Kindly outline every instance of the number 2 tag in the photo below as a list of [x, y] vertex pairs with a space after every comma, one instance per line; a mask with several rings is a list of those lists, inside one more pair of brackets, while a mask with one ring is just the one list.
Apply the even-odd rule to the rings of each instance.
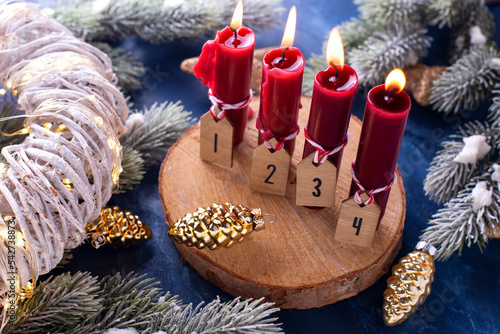
[[228, 167], [232, 167], [233, 151], [233, 134], [234, 130], [232, 125], [226, 117], [217, 122], [209, 112], [206, 112], [200, 119], [200, 158], [205, 161]]
[[312, 153], [301, 161], [297, 166], [296, 204], [299, 206], [324, 207], [332, 207], [335, 202], [335, 193], [336, 187], [337, 169], [331, 162], [327, 160], [323, 163], [316, 166], [313, 162], [313, 160], [315, 153]]
[[[250, 186], [251, 190], [270, 194], [283, 196], [285, 195], [288, 181], [289, 168], [291, 159], [289, 153], [283, 148], [272, 153], [263, 143], [254, 149], [253, 155], [253, 159], [250, 178]], [[274, 139], [272, 138], [270, 142], [273, 146], [278, 142]]]
[[[365, 247], [371, 247], [378, 223], [380, 212], [379, 206], [374, 202], [365, 206], [360, 206], [354, 201], [354, 197], [350, 197], [349, 199], [343, 201], [337, 223], [337, 226], [334, 240], [354, 244]], [[369, 197], [364, 192], [360, 197], [364, 201]]]

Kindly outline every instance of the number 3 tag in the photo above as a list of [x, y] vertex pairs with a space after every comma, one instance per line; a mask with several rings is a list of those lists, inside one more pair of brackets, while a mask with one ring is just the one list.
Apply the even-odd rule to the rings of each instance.
[[[250, 186], [251, 190], [276, 195], [285, 196], [287, 187], [290, 161], [291, 159], [289, 153], [283, 148], [272, 153], [264, 144], [260, 144], [253, 152], [253, 159], [250, 178]], [[278, 142], [273, 138], [270, 142], [273, 147]]]
[[[232, 125], [228, 119], [224, 118], [217, 122], [209, 112], [206, 112], [200, 119], [200, 158], [205, 161], [218, 164], [219, 165], [227, 167], [232, 167], [233, 151], [233, 134], [234, 130]], [[217, 107], [216, 111], [220, 111]]]
[[[378, 223], [380, 212], [379, 206], [374, 202], [365, 206], [360, 206], [354, 201], [354, 197], [350, 197], [349, 199], [343, 201], [337, 223], [337, 226], [334, 240], [354, 244], [365, 247], [371, 247]], [[368, 195], [366, 193], [362, 193], [360, 198], [364, 201], [368, 199]]]
[[331, 162], [327, 160], [323, 163], [316, 166], [313, 162], [313, 160], [315, 153], [312, 153], [308, 156], [297, 165], [296, 205], [300, 206], [323, 207], [332, 207], [335, 202], [335, 193], [336, 187], [337, 169]]

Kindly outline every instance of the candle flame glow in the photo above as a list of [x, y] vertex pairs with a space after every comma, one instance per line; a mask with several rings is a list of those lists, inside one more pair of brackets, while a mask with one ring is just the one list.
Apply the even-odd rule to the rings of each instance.
[[397, 94], [403, 90], [405, 86], [406, 82], [405, 74], [404, 73], [401, 69], [397, 68], [391, 71], [386, 78], [385, 85], [385, 90], [388, 91], [391, 89], [395, 89], [394, 93]]
[[330, 35], [327, 46], [327, 63], [330, 65], [337, 65], [341, 69], [343, 69], [344, 63], [344, 53], [343, 46], [340, 34], [337, 28], [333, 28]]
[[297, 14], [296, 13], [296, 8], [294, 5], [290, 10], [285, 29], [283, 37], [281, 44], [281, 47], [289, 47], [293, 46], [294, 38], [295, 37], [296, 19]]
[[230, 27], [234, 32], [242, 26], [243, 10], [243, 5], [241, 0], [240, 0], [236, 6], [234, 11], [232, 19], [230, 25]]

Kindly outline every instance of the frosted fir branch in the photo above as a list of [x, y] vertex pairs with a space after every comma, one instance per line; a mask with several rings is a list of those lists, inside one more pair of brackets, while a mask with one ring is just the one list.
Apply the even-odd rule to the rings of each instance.
[[116, 75], [118, 79], [118, 86], [123, 90], [128, 92], [141, 89], [142, 85], [141, 81], [137, 79], [144, 75], [146, 70], [142, 63], [134, 58], [130, 52], [122, 48], [116, 47], [112, 47], [108, 44], [103, 42], [97, 42], [92, 44], [109, 56], [113, 65], [113, 71]]
[[142, 124], [135, 126], [126, 134], [120, 138], [121, 144], [137, 151], [141, 156], [146, 166], [152, 165], [162, 160], [170, 147], [177, 139], [192, 123], [191, 112], [186, 111], [179, 101], [175, 103], [169, 102], [165, 102], [159, 105], [155, 103], [150, 108], [146, 108], [138, 113], [143, 115], [144, 120]]
[[[357, 18], [351, 18], [350, 20], [342, 22], [338, 27], [339, 31], [341, 35], [343, 45], [346, 52], [352, 49], [359, 47], [364, 44], [369, 37], [375, 32], [382, 30], [386, 26], [385, 23], [379, 22], [372, 22], [368, 23]], [[346, 63], [349, 63], [348, 58], [346, 58]], [[326, 44], [323, 48], [326, 49]]]
[[[493, 98], [492, 104], [490, 105], [488, 113], [488, 120], [491, 124], [491, 127], [500, 131], [500, 83], [496, 83], [494, 88], [492, 92]], [[498, 149], [500, 149], [500, 138], [498, 138], [495, 144]], [[499, 61], [500, 63], [500, 58]]]
[[366, 22], [382, 24], [386, 26], [393, 26], [404, 27], [423, 21], [424, 4], [428, 1], [424, 0], [354, 0], [354, 3], [358, 5], [358, 9], [360, 13], [360, 17]]
[[362, 85], [370, 87], [384, 82], [385, 78], [390, 71], [396, 67], [403, 68], [416, 64], [419, 59], [426, 56], [431, 42], [431, 37], [426, 35], [426, 30], [415, 27], [414, 28], [402, 29], [395, 31], [388, 30], [384, 32], [376, 32], [360, 47], [352, 50], [347, 53], [349, 59], [352, 67], [357, 71], [359, 82]]
[[445, 141], [441, 144], [442, 148], [433, 159], [428, 169], [428, 173], [424, 181], [424, 188], [425, 194], [438, 204], [446, 202], [456, 195], [475, 174], [482, 165], [482, 162], [487, 161], [491, 155], [491, 151], [482, 159], [477, 164], [466, 164], [453, 161], [464, 147], [464, 143], [463, 139], [475, 135], [484, 135], [488, 144], [493, 147], [494, 144], [499, 137], [499, 131], [495, 129], [491, 129], [488, 123], [481, 123], [476, 121], [467, 123], [459, 129], [457, 134], [450, 136], [450, 140]]
[[433, 109], [446, 113], [456, 113], [463, 109], [468, 110], [473, 110], [481, 103], [487, 100], [490, 96], [496, 82], [500, 81], [500, 71], [491, 66], [492, 59], [500, 57], [498, 51], [495, 47], [491, 46], [472, 49], [470, 53], [462, 57], [455, 63], [446, 69], [438, 79], [433, 82], [429, 99]]
[[98, 309], [102, 299], [98, 294], [99, 286], [96, 278], [87, 273], [78, 272], [72, 276], [68, 273], [54, 277], [50, 277], [45, 281], [38, 284], [31, 298], [18, 302], [16, 312], [16, 320], [13, 326], [8, 322], [4, 330], [5, 333], [20, 334], [56, 332], [61, 332], [93, 313]]
[[228, 303], [222, 303], [218, 298], [202, 308], [201, 304], [193, 310], [191, 305], [187, 306], [188, 313], [184, 321], [167, 325], [165, 330], [169, 333], [177, 332], [182, 333], [201, 333], [206, 334], [229, 333], [246, 333], [250, 334], [269, 333], [282, 333], [281, 329], [278, 324], [273, 323], [278, 319], [268, 317], [279, 309], [272, 307], [273, 303], [262, 303], [263, 299], [241, 301], [237, 298]]
[[447, 26], [452, 27], [466, 21], [472, 10], [481, 5], [481, 0], [435, 0], [427, 2], [426, 13], [427, 19], [431, 25], [436, 25], [440, 28]]
[[4, 333], [39, 333], [44, 332], [73, 334], [90, 333], [99, 333], [112, 328], [133, 328], [142, 334], [150, 334], [162, 331], [169, 333], [262, 333], [281, 333], [280, 325], [273, 322], [278, 319], [269, 317], [278, 310], [270, 303], [262, 303], [262, 299], [242, 301], [238, 299], [223, 304], [218, 298], [205, 306], [201, 304], [194, 308], [191, 304], [184, 306], [176, 297], [172, 297], [169, 293], [165, 294], [157, 287], [159, 283], [153, 279], [131, 274], [123, 278], [118, 274], [106, 277], [99, 281], [87, 273], [78, 273], [72, 275], [68, 273], [47, 280], [39, 284], [31, 298], [19, 302], [15, 326], [10, 327], [6, 318]]
[[113, 191], [114, 194], [121, 193], [133, 189], [136, 184], [140, 183], [144, 176], [146, 170], [144, 161], [140, 153], [132, 148], [128, 146], [122, 146], [122, 158], [121, 165], [123, 170], [120, 174], [119, 179], [119, 184], [118, 188]]
[[[488, 241], [488, 235], [490, 230], [500, 227], [498, 219], [498, 213], [500, 209], [500, 189], [497, 182], [490, 181], [493, 168], [486, 165], [484, 169], [485, 173], [472, 179], [463, 190], [462, 190], [434, 215], [430, 221], [422, 236], [422, 240], [428, 241], [437, 248], [436, 260], [448, 260], [452, 254], [456, 252], [460, 255], [464, 246], [470, 247], [476, 243], [482, 250]], [[483, 181], [487, 182], [489, 190], [491, 188], [491, 204], [480, 208], [476, 212], [473, 207], [473, 197], [472, 192], [478, 183]]]
[[470, 52], [471, 47], [483, 46], [489, 43], [495, 32], [495, 24], [493, 15], [486, 6], [477, 6], [472, 8], [467, 18], [463, 23], [456, 25], [452, 28], [452, 33], [450, 37], [450, 63], [454, 63], [457, 59]]
[[[53, 17], [70, 29], [78, 36], [91, 41], [99, 41], [113, 39], [120, 39], [126, 36], [137, 35], [152, 43], [157, 44], [173, 40], [195, 38], [206, 34], [228, 24], [236, 3], [228, 0], [219, 1], [215, 0], [196, 0], [177, 2], [154, 0], [59, 0], [54, 8]], [[245, 25], [257, 30], [265, 29], [277, 23], [276, 15], [282, 11], [282, 7], [277, 7], [281, 0], [266, 1], [262, 0], [248, 0], [244, 2], [245, 9], [243, 21]]]
[[119, 273], [115, 275], [106, 277], [99, 282], [99, 296], [103, 297], [102, 302], [92, 315], [82, 318], [77, 325], [70, 329], [67, 333], [97, 333], [112, 328], [125, 328], [129, 327], [140, 328], [145, 323], [149, 323], [151, 317], [157, 316], [170, 308], [170, 303], [175, 301], [175, 299], [169, 299], [167, 303], [163, 304], [158, 302], [162, 295], [162, 290], [157, 287], [160, 283], [151, 278], [147, 278], [143, 275], [128, 274], [124, 279]]

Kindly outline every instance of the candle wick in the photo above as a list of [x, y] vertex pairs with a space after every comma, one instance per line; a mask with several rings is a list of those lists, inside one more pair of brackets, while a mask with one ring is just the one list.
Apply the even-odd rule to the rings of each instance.
[[337, 66], [332, 62], [330, 62], [330, 65], [334, 68], [335, 72], [335, 81], [338, 77], [339, 71]]
[[278, 63], [282, 63], [285, 59], [285, 51], [286, 51], [290, 48], [288, 47], [287, 47], [283, 49], [282, 53], [282, 57], [279, 61]]
[[389, 103], [393, 101], [393, 97], [392, 96], [395, 90], [397, 90], [397, 88], [395, 87], [391, 87], [388, 92], [387, 97], [386, 95], [385, 100]]
[[230, 28], [231, 30], [232, 32], [233, 30], [234, 35], [234, 39], [237, 40], [237, 38], [238, 40], [237, 29]]

